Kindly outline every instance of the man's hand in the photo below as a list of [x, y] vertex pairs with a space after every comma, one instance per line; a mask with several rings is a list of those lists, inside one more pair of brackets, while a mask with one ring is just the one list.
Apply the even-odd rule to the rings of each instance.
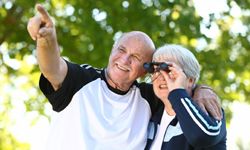
[[195, 90], [194, 92], [193, 99], [199, 105], [203, 111], [207, 113], [208, 111], [215, 119], [220, 120], [222, 119], [222, 113], [221, 106], [219, 102], [219, 99], [215, 92], [208, 87], [206, 88], [202, 88], [205, 86], [198, 86]]
[[42, 5], [38, 4], [36, 6], [36, 10], [38, 11], [38, 15], [35, 16], [30, 19], [27, 26], [28, 31], [32, 39], [37, 41], [37, 49], [51, 49], [59, 51], [59, 47], [57, 42], [56, 31], [52, 20], [48, 13], [44, 8]]
[[33, 40], [36, 40], [42, 37], [51, 36], [53, 36], [54, 32], [55, 33], [54, 29], [55, 31], [54, 25], [51, 18], [50, 17], [48, 13], [43, 7], [42, 5], [38, 4], [36, 6], [36, 10], [37, 10], [39, 14], [33, 17], [29, 20], [27, 28], [30, 35]]

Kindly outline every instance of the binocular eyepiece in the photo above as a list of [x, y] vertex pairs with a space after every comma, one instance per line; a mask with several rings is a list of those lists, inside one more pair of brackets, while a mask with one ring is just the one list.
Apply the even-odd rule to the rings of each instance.
[[157, 72], [161, 70], [163, 70], [167, 72], [170, 72], [169, 68], [169, 64], [162, 62], [147, 62], [143, 64], [144, 69], [149, 73], [152, 73]]

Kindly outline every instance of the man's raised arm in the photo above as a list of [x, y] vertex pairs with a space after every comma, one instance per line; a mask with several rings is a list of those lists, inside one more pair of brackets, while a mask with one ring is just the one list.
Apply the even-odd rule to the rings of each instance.
[[59, 46], [57, 40], [56, 32], [55, 27], [51, 18], [48, 13], [44, 8], [42, 5], [38, 4], [36, 6], [36, 10], [38, 11], [38, 15], [35, 16], [30, 19], [27, 26], [28, 31], [32, 39], [36, 41], [37, 43], [37, 58], [40, 69], [43, 74], [50, 82], [55, 90], [57, 90], [61, 85], [63, 81], [66, 76], [67, 70], [67, 65], [65, 61], [60, 57], [60, 53]]

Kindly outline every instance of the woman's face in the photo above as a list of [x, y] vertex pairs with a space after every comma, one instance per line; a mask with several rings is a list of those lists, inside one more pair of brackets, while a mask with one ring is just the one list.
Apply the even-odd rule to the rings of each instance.
[[[157, 97], [161, 99], [163, 102], [163, 100], [167, 100], [167, 99], [169, 92], [168, 88], [167, 83], [163, 75], [159, 72], [155, 72], [152, 76], [151, 81], [152, 79], [153, 87], [154, 91]], [[157, 59], [152, 60], [155, 62], [166, 62], [166, 60], [159, 58]]]
[[163, 102], [163, 100], [167, 100], [167, 99], [169, 92], [167, 85], [167, 83], [163, 76], [160, 72], [157, 72], [153, 74], [152, 79], [154, 92], [158, 98], [160, 98]]
[[177, 62], [171, 59], [171, 61], [165, 59], [161, 57], [157, 57], [159, 58], [157, 59], [152, 60], [155, 62], [164, 62], [170, 65], [169, 70], [170, 68], [170, 72], [166, 72], [162, 71], [160, 72], [156, 72], [153, 74], [151, 79], [153, 84], [153, 88], [156, 95], [159, 98], [164, 102], [165, 101], [168, 99], [169, 92], [175, 89], [184, 88], [190, 94], [191, 94], [191, 90], [194, 83], [194, 79], [188, 78], [181, 67], [179, 66]]

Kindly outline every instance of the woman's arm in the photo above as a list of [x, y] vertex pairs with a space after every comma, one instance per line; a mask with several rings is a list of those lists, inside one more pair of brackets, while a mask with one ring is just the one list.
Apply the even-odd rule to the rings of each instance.
[[184, 134], [187, 139], [189, 143], [195, 147], [205, 147], [214, 145], [220, 142], [225, 139], [226, 135], [225, 117], [222, 118], [222, 120], [218, 120], [209, 115], [202, 110], [201, 109], [191, 98], [187, 93], [185, 89], [175, 89], [169, 93], [169, 97], [168, 98], [171, 103]]

